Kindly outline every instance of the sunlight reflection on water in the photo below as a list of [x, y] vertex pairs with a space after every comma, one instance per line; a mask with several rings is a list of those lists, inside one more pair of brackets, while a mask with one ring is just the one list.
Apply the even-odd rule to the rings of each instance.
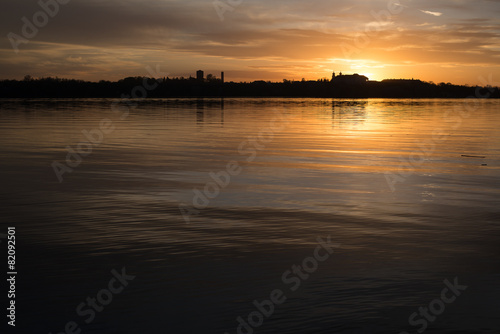
[[[236, 317], [250, 312], [253, 300], [267, 294], [280, 280], [279, 274], [313, 250], [318, 236], [332, 235], [342, 246], [339, 256], [317, 273], [307, 286], [264, 326], [262, 332], [306, 333], [312, 321], [326, 332], [349, 332], [357, 322], [363, 332], [403, 329], [419, 295], [433, 292], [451, 272], [488, 284], [498, 269], [498, 207], [500, 176], [499, 101], [480, 101], [472, 116], [460, 120], [444, 113], [461, 104], [462, 100], [439, 100], [239, 99], [165, 99], [145, 100], [124, 121], [110, 111], [111, 100], [0, 100], [0, 145], [3, 213], [5, 224], [21, 226], [27, 271], [55, 278], [26, 298], [35, 314], [30, 321], [39, 329], [54, 331], [68, 320], [65, 313], [59, 320], [50, 310], [72, 309], [87, 294], [70, 289], [89, 281], [98, 281], [112, 269], [124, 264], [139, 276], [130, 291], [129, 303], [103, 314], [92, 331], [106, 334], [112, 327], [125, 334], [169, 326], [178, 333], [211, 332], [233, 329]], [[68, 145], [74, 148], [83, 140], [82, 130], [96, 129], [103, 118], [111, 119], [115, 128], [60, 184], [50, 164], [55, 160], [64, 163]], [[193, 207], [194, 188], [201, 190], [212, 180], [209, 173], [224, 171], [229, 161], [235, 161], [243, 170], [186, 224], [179, 210], [180, 203]], [[434, 146], [417, 167], [391, 190], [385, 173], [401, 173], [400, 164], [431, 141]], [[273, 125], [282, 127], [258, 148], [248, 142]], [[460, 326], [460, 311], [475, 316], [485, 309], [464, 306], [446, 312]], [[277, 113], [288, 116], [286, 124], [270, 123]], [[432, 140], [437, 128], [448, 134], [445, 140]], [[121, 312], [131, 313], [136, 322], [119, 321]], [[54, 294], [63, 298], [42, 308]], [[468, 158], [461, 155], [478, 155], [484, 158]], [[151, 301], [141, 309], [144, 297]], [[302, 312], [313, 307], [314, 313]]]

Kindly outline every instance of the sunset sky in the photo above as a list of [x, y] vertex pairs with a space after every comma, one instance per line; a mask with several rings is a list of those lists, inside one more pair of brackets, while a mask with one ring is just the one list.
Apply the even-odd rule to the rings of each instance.
[[41, 24], [35, 36], [18, 45], [19, 53], [13, 51], [13, 33], [23, 38], [23, 16], [33, 23], [33, 15], [42, 9], [36, 0], [4, 0], [1, 5], [0, 28], [3, 36], [0, 43], [0, 79], [21, 79], [27, 74], [35, 77], [52, 76], [90, 80], [114, 80], [129, 76], [147, 76], [146, 66], [157, 67], [170, 76], [194, 76], [197, 69], [220, 76], [220, 71], [226, 71], [226, 81], [238, 81], [330, 78], [332, 71], [363, 74], [374, 80], [389, 78], [417, 78], [428, 81], [462, 84], [481, 84], [479, 77], [492, 78], [489, 84], [500, 85], [500, 0], [401, 0], [397, 1], [377, 0], [300, 0], [277, 1], [261, 0], [141, 0], [70, 0], [67, 4], [59, 5], [58, 13], [49, 18], [46, 25]]

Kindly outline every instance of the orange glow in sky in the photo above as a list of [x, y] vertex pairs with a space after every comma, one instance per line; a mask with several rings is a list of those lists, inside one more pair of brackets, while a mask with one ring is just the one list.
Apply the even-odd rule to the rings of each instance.
[[239, 81], [296, 79], [314, 80], [331, 77], [333, 71], [347, 74], [358, 73], [368, 76], [372, 81], [387, 78], [413, 78], [428, 81], [462, 84], [486, 84], [499, 85], [495, 80], [500, 81], [500, 2], [483, 0], [474, 1], [406, 0], [272, 1], [255, 0], [231, 1], [132, 0], [127, 2], [112, 0], [105, 2], [74, 0], [59, 7], [58, 12], [44, 25], [39, 22], [36, 33], [26, 37], [25, 16], [31, 23], [35, 14], [43, 9], [34, 1], [11, 1], [9, 9], [0, 12], [0, 26], [4, 37], [0, 43], [0, 79], [20, 79], [26, 75], [35, 77], [52, 76], [90, 80], [114, 80], [129, 76], [147, 76], [146, 66], [159, 67], [170, 76], [194, 76], [197, 69], [217, 75], [224, 70], [227, 81]]

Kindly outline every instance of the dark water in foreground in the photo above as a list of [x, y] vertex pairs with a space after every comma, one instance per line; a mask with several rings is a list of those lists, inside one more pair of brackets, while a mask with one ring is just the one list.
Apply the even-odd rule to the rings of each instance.
[[[222, 105], [220, 100], [175, 99], [142, 101], [131, 113], [113, 112], [110, 99], [80, 100], [0, 100], [1, 211], [1, 234], [7, 234], [7, 226], [16, 226], [16, 333], [69, 332], [94, 333], [238, 333], [238, 316], [251, 324], [240, 328], [241, 333], [414, 333], [428, 325], [426, 333], [500, 333], [500, 129], [500, 101], [475, 101], [464, 106], [464, 100], [226, 99]], [[254, 299], [261, 303], [275, 290], [281, 290], [280, 303], [257, 314]], [[79, 146], [89, 154], [65, 162], [67, 153], [86, 140], [83, 131], [90, 131], [94, 144]], [[451, 289], [442, 294], [447, 278], [452, 284], [455, 278], [468, 288], [455, 297]], [[319, 237], [326, 241], [329, 235], [338, 248], [317, 250]], [[111, 271], [122, 272], [136, 277], [120, 284]], [[416, 315], [410, 325], [409, 316], [430, 304], [434, 314]], [[6, 239], [1, 239], [2, 258], [6, 258]], [[86, 298], [97, 298], [93, 312]], [[52, 168], [57, 161], [62, 183]], [[2, 307], [9, 305], [2, 290]]]

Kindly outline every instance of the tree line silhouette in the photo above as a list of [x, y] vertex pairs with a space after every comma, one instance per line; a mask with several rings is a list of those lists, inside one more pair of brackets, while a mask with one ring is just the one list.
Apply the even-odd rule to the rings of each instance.
[[449, 83], [436, 84], [419, 80], [413, 80], [392, 79], [379, 82], [371, 81], [359, 84], [344, 84], [333, 82], [327, 79], [321, 79], [314, 81], [293, 81], [285, 79], [281, 82], [260, 81], [248, 82], [224, 82], [212, 75], [203, 80], [192, 78], [163, 78], [129, 77], [116, 81], [107, 81], [103, 80], [95, 82], [71, 79], [51, 78], [34, 78], [27, 76], [22, 80], [0, 80], [0, 98], [111, 98], [130, 97], [143, 98], [136, 87], [142, 87], [146, 81], [151, 87], [155, 83], [155, 89], [147, 91], [147, 97], [153, 98], [174, 97], [300, 97], [349, 98], [460, 98], [486, 96], [493, 98], [500, 98], [500, 92], [498, 87], [485, 87], [456, 85]]

